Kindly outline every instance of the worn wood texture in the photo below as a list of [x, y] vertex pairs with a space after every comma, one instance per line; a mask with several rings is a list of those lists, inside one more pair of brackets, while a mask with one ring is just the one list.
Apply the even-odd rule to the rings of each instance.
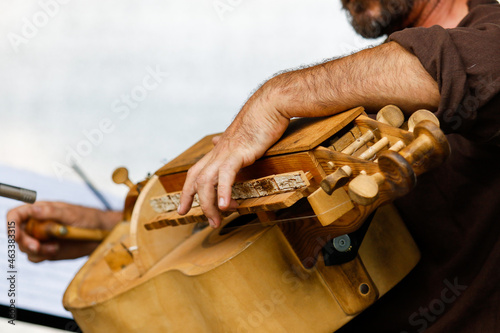
[[[290, 207], [302, 198], [307, 197], [310, 193], [311, 189], [306, 188], [289, 192], [270, 195], [264, 197], [244, 199], [237, 200], [239, 204], [236, 211], [241, 214], [246, 214], [257, 213], [267, 211], [274, 211]], [[146, 223], [144, 226], [146, 230], [154, 230], [163, 228], [173, 226], [204, 222], [208, 220], [199, 206], [191, 208], [188, 214], [184, 215], [179, 215], [176, 211], [172, 211], [159, 214]], [[221, 216], [227, 216], [233, 212], [221, 212]]]
[[[171, 192], [160, 196], [154, 197], [149, 200], [152, 207], [157, 213], [164, 213], [172, 211], [177, 210], [180, 202], [181, 192]], [[199, 207], [199, 199], [197, 194], [193, 197], [192, 208]]]
[[305, 174], [302, 170], [286, 173], [276, 175], [272, 175], [249, 181], [235, 183], [232, 187], [232, 199], [240, 199], [257, 198], [293, 191], [309, 186], [310, 184]]

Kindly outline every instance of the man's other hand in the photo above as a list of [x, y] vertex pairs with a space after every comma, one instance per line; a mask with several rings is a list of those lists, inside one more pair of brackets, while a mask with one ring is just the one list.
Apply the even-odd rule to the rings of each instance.
[[97, 246], [99, 242], [63, 240], [58, 240], [42, 242], [27, 234], [24, 229], [25, 225], [30, 218], [33, 218], [41, 221], [46, 220], [52, 220], [59, 223], [76, 227], [87, 228], [104, 229], [109, 230], [121, 220], [122, 216], [121, 212], [102, 211], [97, 209], [80, 206], [59, 202], [37, 202], [32, 205], [23, 205], [10, 210], [7, 214], [7, 222], [15, 221], [15, 239], [21, 251], [27, 253], [29, 260], [33, 262], [40, 262], [44, 260], [50, 260], [71, 259], [90, 254]]

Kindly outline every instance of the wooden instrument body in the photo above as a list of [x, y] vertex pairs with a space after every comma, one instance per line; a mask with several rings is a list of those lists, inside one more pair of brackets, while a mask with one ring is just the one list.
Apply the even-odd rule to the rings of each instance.
[[[305, 268], [278, 227], [253, 226], [226, 230], [203, 229], [191, 236], [192, 225], [164, 229], [177, 234], [171, 237], [185, 239], [142, 275], [133, 260], [114, 272], [106, 259], [112, 249], [126, 243], [130, 236], [128, 222], [117, 226], [107, 240], [95, 251], [69, 286], [64, 297], [64, 306], [73, 313], [75, 319], [84, 332], [331, 332], [339, 328], [397, 284], [419, 261], [419, 251], [393, 206], [385, 206], [375, 217], [368, 230], [358, 255], [370, 279], [354, 283], [351, 290], [345, 283], [345, 279], [354, 280], [359, 271], [352, 272], [343, 265], [325, 267], [320, 265], [311, 269]], [[362, 282], [368, 283], [371, 287], [368, 295], [363, 295], [357, 290]], [[345, 296], [345, 289], [357, 293]], [[363, 298], [372, 298], [368, 303]], [[224, 222], [230, 223], [232, 216]]]
[[[325, 143], [346, 126], [355, 124], [360, 134], [372, 129], [376, 140], [385, 135], [391, 145], [401, 140], [409, 146], [415, 138], [412, 133], [379, 123], [361, 115], [364, 109], [357, 108], [329, 118], [306, 120], [292, 123], [288, 131], [259, 161], [239, 171], [236, 181], [243, 182], [273, 175], [301, 171], [307, 178], [305, 187], [289, 192], [239, 200], [238, 212], [224, 219], [222, 230], [205, 228], [195, 232], [205, 218], [197, 206], [186, 216], [180, 216], [173, 210], [160, 213], [154, 209], [151, 199], [179, 192], [182, 188], [187, 170], [212, 148], [212, 136], [206, 137], [155, 173], [153, 177], [132, 188], [126, 200], [124, 214], [127, 221], [119, 225], [91, 256], [67, 289], [63, 302], [85, 332], [119, 331], [128, 332], [251, 332], [255, 331], [300, 332], [330, 332], [338, 329], [384, 294], [409, 273], [419, 260], [419, 251], [394, 208], [389, 205], [378, 210], [366, 234], [355, 260], [340, 265], [324, 266], [321, 249], [335, 237], [356, 231], [376, 208], [408, 192], [413, 184], [388, 173], [376, 201], [367, 205], [352, 203], [347, 194], [347, 184], [325, 199], [318, 184], [334, 171], [328, 166], [328, 162], [351, 165], [352, 177], [382, 172], [378, 164], [358, 157], [368, 146], [350, 156], [325, 148]], [[417, 174], [427, 170], [426, 159], [412, 159]], [[232, 227], [235, 223], [251, 220], [261, 221], [251, 226]], [[347, 210], [336, 209], [345, 203], [351, 204]], [[275, 223], [294, 218], [296, 222]]]

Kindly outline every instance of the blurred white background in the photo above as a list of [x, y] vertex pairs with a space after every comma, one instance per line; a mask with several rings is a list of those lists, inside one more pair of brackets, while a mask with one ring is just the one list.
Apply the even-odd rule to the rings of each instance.
[[[127, 189], [113, 184], [109, 177], [116, 166], [128, 166], [133, 181], [142, 180], [148, 172], [153, 172], [206, 134], [223, 131], [254, 89], [275, 72], [351, 52], [366, 46], [367, 42], [353, 32], [340, 8], [340, 0], [294, 1], [287, 0], [259, 1], [230, 0], [160, 1], [103, 0], [98, 2], [42, 0], [38, 2], [0, 0], [0, 74], [0, 134], [0, 163], [57, 177], [56, 167], [67, 166], [66, 157], [74, 150], [81, 156], [80, 165], [103, 190], [123, 195]], [[142, 81], [148, 74], [147, 67], [168, 73], [158, 85], [143, 97]], [[111, 121], [111, 133], [104, 133], [101, 141], [96, 133], [92, 144], [83, 133], [98, 129], [100, 121], [105, 118]], [[136, 99], [128, 106], [120, 100], [133, 92]], [[58, 172], [65, 178], [79, 180], [71, 172]], [[215, 5], [227, 5], [217, 12]]]
[[[119, 209], [127, 187], [114, 185], [109, 177], [116, 166], [128, 166], [132, 181], [139, 181], [207, 134], [223, 131], [255, 88], [278, 71], [349, 53], [382, 41], [365, 41], [354, 33], [341, 9], [339, 0], [298, 1], [294, 0], [231, 0], [159, 1], [102, 0], [98, 1], [64, 0], [17, 1], [0, 0], [0, 166], [0, 182], [38, 190], [39, 199], [63, 200], [99, 206], [77, 176], [69, 170], [68, 156], [76, 156], [81, 167], [114, 204]], [[69, 317], [60, 304], [63, 291], [79, 265], [71, 263], [68, 269], [61, 268], [60, 264], [31, 265], [19, 252], [20, 264], [31, 274], [20, 280], [18, 288], [30, 296], [30, 277], [50, 273], [50, 283], [58, 287], [47, 287], [50, 296], [46, 297], [38, 291], [33, 298], [18, 299], [18, 306]], [[1, 201], [3, 213], [17, 202]], [[0, 303], [6, 304], [4, 286], [0, 284]], [[1, 253], [6, 251], [5, 238], [2, 234]], [[162, 72], [155, 81], [150, 71]], [[44, 302], [53, 302], [59, 300], [57, 305], [45, 306]], [[63, 271], [60, 281], [55, 275]]]

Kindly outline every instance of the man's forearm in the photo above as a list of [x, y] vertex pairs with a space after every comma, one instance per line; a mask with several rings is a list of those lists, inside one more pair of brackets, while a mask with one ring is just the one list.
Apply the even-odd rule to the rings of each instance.
[[263, 88], [269, 91], [276, 109], [286, 118], [297, 117], [312, 117], [330, 115], [357, 106], [363, 106], [370, 110], [376, 110], [388, 104], [395, 104], [402, 108], [405, 112], [410, 113], [420, 108], [435, 110], [439, 104], [439, 91], [437, 83], [427, 72], [416, 57], [394, 41], [386, 44], [359, 52], [352, 55], [308, 68], [279, 75], [268, 81]]

